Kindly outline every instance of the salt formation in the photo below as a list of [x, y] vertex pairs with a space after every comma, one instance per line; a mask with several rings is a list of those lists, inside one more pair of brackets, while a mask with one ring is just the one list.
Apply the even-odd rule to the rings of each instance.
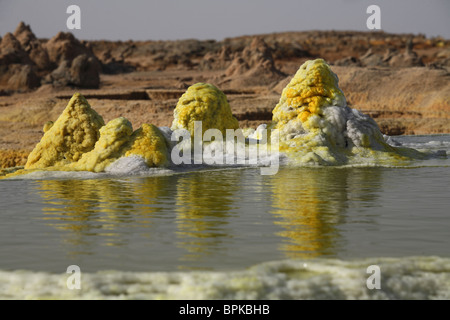
[[[105, 125], [102, 117], [97, 114], [81, 94], [76, 93], [72, 98], [66, 108], [61, 115], [55, 122], [49, 121], [43, 126], [44, 136], [29, 156], [25, 169], [41, 169], [63, 171], [82, 171], [101, 172], [108, 171], [108, 167], [125, 157], [135, 160], [137, 156], [147, 167], [160, 167], [170, 165], [169, 155], [171, 130], [146, 124], [134, 132], [131, 123], [126, 119], [122, 117], [112, 120]], [[211, 128], [219, 129], [224, 135], [227, 129], [235, 129], [239, 128], [237, 119], [233, 117], [228, 103], [225, 94], [214, 86], [209, 84], [199, 83], [190, 87], [180, 99], [174, 112], [174, 118], [172, 129], [187, 129], [194, 135], [194, 121], [202, 121], [203, 132]], [[21, 171], [16, 174], [21, 174], [27, 172]]]
[[299, 69], [294, 77], [283, 91], [279, 102], [273, 110], [273, 120], [272, 129], [278, 129], [272, 136], [280, 139], [280, 151], [287, 153], [292, 163], [301, 164], [308, 163], [337, 165], [342, 164], [372, 161], [379, 162], [396, 159], [405, 159], [405, 157], [418, 157], [422, 156], [414, 150], [405, 148], [395, 148], [387, 144], [375, 121], [357, 110], [348, 107], [343, 93], [338, 86], [338, 79], [323, 59], [316, 59], [304, 63]]
[[238, 120], [232, 115], [231, 110], [226, 97], [224, 93], [213, 85], [204, 83], [198, 83], [189, 87], [185, 93], [180, 98], [174, 111], [174, 118], [171, 129], [173, 130], [180, 129], [187, 129], [193, 137], [194, 133], [194, 121], [202, 121], [202, 134], [209, 129], [219, 129], [225, 137], [226, 129], [238, 129], [239, 125]]
[[[202, 121], [202, 137], [207, 129], [217, 129], [226, 137], [226, 129], [239, 129], [238, 120], [233, 116], [225, 94], [213, 85], [204, 83], [197, 83], [188, 88], [179, 100], [175, 109], [172, 128], [160, 128], [146, 124], [134, 132], [130, 122], [122, 117], [115, 119], [104, 125], [103, 119], [90, 106], [82, 95], [75, 94], [62, 114], [54, 123], [50, 121], [45, 124], [43, 137], [29, 156], [25, 169], [44, 169], [48, 170], [104, 172], [115, 163], [121, 162], [112, 168], [131, 167], [162, 167], [175, 163], [168, 158], [171, 151], [171, 137], [173, 130], [184, 129], [194, 136], [194, 121]], [[269, 125], [262, 125], [255, 130], [251, 129], [243, 130], [247, 146], [243, 145], [246, 154], [255, 151], [255, 145], [264, 146], [279, 147], [280, 155], [288, 158], [288, 164], [295, 165], [395, 164], [396, 161], [414, 158], [424, 158], [424, 154], [412, 149], [394, 146], [387, 143], [374, 120], [358, 111], [347, 106], [345, 97], [338, 85], [338, 79], [324, 60], [319, 59], [305, 62], [283, 91], [279, 102], [273, 110], [273, 122]], [[213, 154], [208, 148], [217, 147], [217, 142], [204, 144], [203, 154]], [[266, 129], [270, 130], [270, 140], [266, 142]], [[233, 146], [233, 154], [225, 156], [235, 157]], [[259, 159], [257, 163], [265, 163]]]
[[25, 169], [43, 169], [73, 171], [83, 171], [102, 172], [108, 166], [118, 159], [124, 156], [140, 156], [148, 166], [164, 166], [168, 164], [168, 154], [166, 142], [163, 135], [158, 128], [152, 125], [145, 124], [133, 133], [132, 124], [126, 119], [122, 117], [113, 120], [105, 125], [103, 119], [90, 106], [84, 97], [80, 94], [76, 93], [72, 98], [60, 117], [54, 123], [50, 121], [45, 124], [43, 137], [29, 156]]

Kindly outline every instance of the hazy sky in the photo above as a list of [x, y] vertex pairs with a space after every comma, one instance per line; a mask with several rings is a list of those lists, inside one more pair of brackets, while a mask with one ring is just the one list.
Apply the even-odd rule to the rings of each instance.
[[73, 3], [81, 7], [81, 30], [71, 30], [79, 39], [138, 40], [170, 40], [191, 38], [220, 40], [226, 37], [286, 31], [321, 30], [367, 30], [366, 21], [369, 16], [365, 11], [370, 4], [378, 4], [381, 9], [381, 27], [385, 32], [425, 34], [430, 37], [439, 36], [450, 39], [450, 0], [270, 0], [162, 0], [158, 1], [148, 0], [128, 0], [124, 1], [110, 0], [0, 0], [0, 35], [13, 31], [20, 21], [30, 24], [33, 31], [39, 38], [50, 38], [60, 31], [69, 31], [66, 26], [66, 21], [69, 16], [66, 12], [67, 7]]

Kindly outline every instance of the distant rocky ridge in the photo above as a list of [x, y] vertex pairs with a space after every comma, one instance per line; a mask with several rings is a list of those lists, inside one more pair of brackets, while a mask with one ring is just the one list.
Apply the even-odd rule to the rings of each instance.
[[[254, 86], [273, 86], [287, 75], [293, 73], [306, 59], [322, 58], [332, 65], [342, 66], [399, 68], [425, 66], [450, 70], [450, 41], [438, 38], [428, 39], [422, 35], [402, 34], [389, 34], [382, 32], [320, 31], [293, 32], [229, 38], [222, 41], [208, 40], [148, 41], [79, 41], [70, 33], [60, 32], [49, 40], [37, 39], [29, 26], [21, 22], [13, 34], [6, 33], [0, 43], [0, 90], [26, 90], [36, 88], [43, 84], [50, 84], [54, 86], [71, 86], [85, 88], [100, 88], [100, 73], [109, 74], [120, 74], [134, 71], [171, 70], [222, 71], [218, 73], [200, 80], [213, 81], [224, 89]], [[186, 84], [180, 83], [178, 88], [185, 88]]]
[[404, 34], [390, 34], [382, 32], [325, 31], [307, 31], [303, 32], [291, 32], [231, 38], [220, 41], [211, 40], [139, 41], [114, 42], [108, 41], [90, 41], [94, 53], [99, 56], [108, 51], [108, 57], [121, 61], [139, 70], [193, 69], [204, 70], [225, 70], [236, 62], [235, 58], [244, 58], [244, 51], [250, 51], [252, 55], [258, 53], [252, 49], [252, 42], [257, 38], [260, 44], [264, 43], [270, 51], [276, 67], [287, 74], [292, 72], [286, 64], [295, 63], [297, 69], [303, 60], [321, 57], [332, 64], [357, 66], [402, 67], [425, 66], [434, 64], [440, 67], [450, 67], [450, 41], [439, 38], [427, 39], [424, 35]]

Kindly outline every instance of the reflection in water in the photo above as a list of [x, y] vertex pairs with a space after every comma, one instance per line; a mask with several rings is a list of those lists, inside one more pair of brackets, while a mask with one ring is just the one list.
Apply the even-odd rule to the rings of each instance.
[[[34, 182], [43, 200], [43, 219], [49, 225], [61, 231], [63, 248], [72, 258], [84, 255], [110, 255], [118, 259], [125, 255], [142, 262], [164, 264], [168, 260], [179, 268], [204, 269], [214, 265], [214, 260], [219, 258], [226, 262], [229, 257], [238, 257], [231, 250], [238, 248], [250, 256], [254, 250], [277, 258], [280, 253], [290, 258], [318, 257], [324, 255], [335, 255], [342, 247], [339, 225], [351, 218], [346, 213], [348, 207], [375, 206], [382, 170], [366, 168], [282, 168], [275, 176], [261, 176], [241, 170], [204, 171], [170, 176], [118, 179], [78, 180], [44, 180]], [[267, 244], [278, 247], [278, 251], [268, 252]], [[268, 235], [264, 240], [254, 234]], [[366, 219], [362, 214], [357, 219]], [[110, 250], [102, 250], [107, 245]], [[273, 241], [267, 242], [270, 237]]]
[[174, 221], [177, 228], [176, 234], [169, 236], [177, 247], [188, 253], [179, 258], [185, 261], [199, 261], [213, 252], [225, 249], [221, 245], [224, 238], [229, 238], [231, 234], [223, 227], [228, 224], [227, 219], [233, 209], [233, 198], [240, 183], [240, 175], [229, 171], [205, 172], [161, 177], [137, 178], [121, 180], [114, 179], [84, 180], [47, 180], [37, 181], [37, 187], [45, 205], [43, 208], [44, 218], [50, 226], [63, 231], [63, 241], [71, 246], [71, 255], [86, 254], [93, 254], [96, 243], [101, 241], [100, 246], [130, 246], [129, 238], [137, 232], [141, 237], [139, 241], [147, 242], [149, 247], [157, 247], [161, 240], [156, 238], [164, 231], [157, 231], [158, 226], [168, 230], [167, 225]]
[[224, 238], [231, 237], [224, 226], [228, 224], [227, 219], [230, 216], [234, 206], [238, 206], [240, 204], [235, 204], [233, 199], [236, 195], [241, 183], [240, 178], [240, 171], [230, 172], [232, 171], [209, 171], [185, 175], [178, 180], [177, 189], [176, 205], [178, 230], [179, 246], [185, 249], [189, 252], [182, 260], [198, 260], [202, 257], [206, 256], [218, 249]]
[[278, 174], [270, 177], [273, 191], [273, 214], [280, 219], [275, 223], [281, 225], [284, 229], [278, 234], [285, 239], [280, 249], [285, 252], [288, 258], [311, 258], [326, 255], [335, 255], [340, 239], [337, 226], [343, 222], [345, 212], [350, 200], [354, 203], [360, 203], [375, 202], [377, 187], [379, 186], [380, 170], [349, 168], [297, 168], [280, 170]]
[[47, 206], [43, 207], [44, 220], [48, 220], [50, 225], [60, 230], [71, 231], [64, 233], [64, 241], [76, 246], [81, 245], [89, 246], [96, 236], [102, 236], [105, 241], [104, 245], [113, 246], [127, 245], [127, 234], [121, 231], [124, 225], [131, 226], [135, 225], [141, 228], [150, 227], [152, 217], [162, 210], [158, 199], [165, 198], [170, 191], [168, 179], [160, 179], [156, 177], [137, 180], [113, 180], [109, 179], [91, 180], [47, 180], [37, 181], [39, 192]]

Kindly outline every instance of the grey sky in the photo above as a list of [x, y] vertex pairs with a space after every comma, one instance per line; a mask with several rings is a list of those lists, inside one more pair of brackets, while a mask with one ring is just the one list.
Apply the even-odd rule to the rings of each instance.
[[71, 4], [78, 4], [81, 9], [81, 30], [71, 30], [79, 39], [136, 40], [170, 40], [191, 38], [220, 40], [226, 37], [287, 31], [322, 30], [367, 30], [366, 21], [369, 16], [366, 12], [366, 8], [373, 3], [381, 7], [381, 27], [385, 32], [424, 34], [430, 37], [439, 36], [450, 39], [450, 0], [270, 0], [162, 0], [158, 1], [148, 0], [129, 0], [123, 1], [109, 0], [0, 0], [0, 35], [13, 31], [20, 21], [27, 22], [38, 37], [47, 38], [54, 36], [58, 31], [71, 31], [66, 28], [67, 13], [66, 8]]

